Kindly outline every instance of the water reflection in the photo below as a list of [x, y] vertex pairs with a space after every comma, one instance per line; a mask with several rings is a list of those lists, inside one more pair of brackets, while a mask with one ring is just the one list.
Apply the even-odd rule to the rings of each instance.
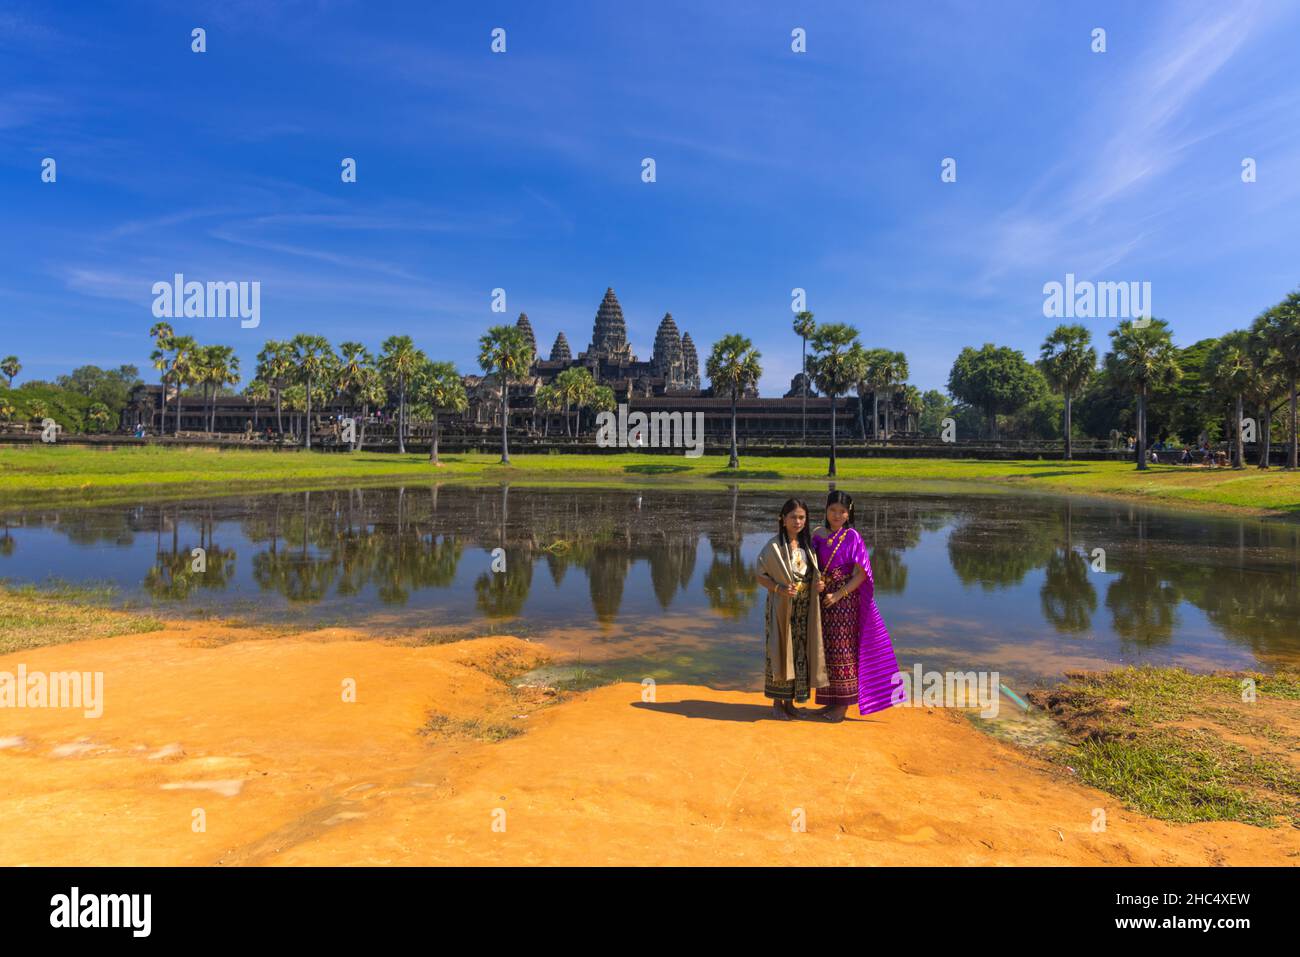
[[1064, 535], [1060, 512], [1055, 511], [1020, 519], [1001, 514], [973, 512], [962, 515], [948, 537], [947, 548], [952, 568], [962, 583], [968, 586], [977, 585], [987, 591], [1006, 588], [1021, 583], [1030, 572], [1046, 565]]
[[[584, 635], [583, 640], [623, 644], [630, 660], [671, 647], [697, 663], [727, 659], [729, 668], [750, 669], [764, 605], [751, 568], [760, 547], [773, 531], [782, 495], [730, 489], [724, 492], [495, 488], [431, 485], [250, 496], [209, 502], [37, 511], [7, 516], [0, 537], [0, 574], [21, 580], [111, 580], [138, 599], [171, 606], [170, 613], [223, 611], [239, 603], [254, 618], [362, 622], [381, 612], [393, 626], [516, 620], [534, 632]], [[1300, 531], [1293, 526], [1211, 517], [1188, 517], [1131, 506], [1008, 497], [861, 496], [857, 520], [872, 555], [878, 600], [900, 646], [966, 659], [1018, 647], [1049, 671], [1054, 657], [1088, 655], [1087, 660], [1186, 660], [1232, 667], [1297, 658], [1300, 605]], [[192, 549], [206, 552], [206, 570], [193, 571]]]
[[1080, 552], [1066, 545], [1053, 550], [1046, 563], [1044, 581], [1040, 594], [1043, 618], [1061, 634], [1081, 634], [1088, 632], [1097, 604], [1097, 591], [1089, 577], [1090, 563]]

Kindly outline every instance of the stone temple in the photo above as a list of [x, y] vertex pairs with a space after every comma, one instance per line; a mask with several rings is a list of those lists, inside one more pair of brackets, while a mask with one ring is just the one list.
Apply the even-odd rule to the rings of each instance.
[[[671, 313], [666, 313], [657, 325], [650, 359], [642, 360], [633, 353], [623, 308], [612, 287], [607, 289], [595, 313], [589, 345], [574, 358], [567, 333], [558, 330], [548, 353], [539, 352], [533, 323], [526, 313], [519, 316], [517, 324], [534, 349], [535, 359], [526, 378], [510, 383], [510, 428], [532, 435], [558, 436], [566, 431], [560, 416], [537, 409], [536, 392], [569, 368], [586, 368], [596, 383], [611, 388], [617, 401], [644, 412], [704, 413], [707, 434], [720, 439], [730, 435], [730, 395], [717, 395], [702, 382], [701, 358], [689, 333], [682, 332]], [[789, 392], [780, 397], [760, 398], [754, 388], [737, 397], [738, 431], [747, 438], [773, 441], [798, 440], [806, 433], [810, 440], [822, 441], [829, 435], [833, 403], [809, 386], [805, 404], [803, 376], [795, 375]], [[471, 405], [464, 417], [464, 426], [484, 431], [500, 427], [500, 385], [490, 377], [470, 375], [464, 378]], [[839, 397], [833, 405], [839, 435], [846, 438], [865, 429], [863, 399], [853, 395]], [[896, 431], [915, 430], [916, 414], [902, 407], [898, 393], [881, 402], [881, 409], [892, 398]], [[791, 356], [798, 358], [800, 344], [792, 337], [790, 341]], [[588, 421], [595, 413], [583, 413]]]
[[[558, 333], [547, 359], [542, 359], [534, 344], [534, 353], [538, 357], [530, 371], [537, 387], [550, 383], [560, 372], [573, 367], [587, 368], [597, 383], [611, 387], [619, 401], [671, 394], [701, 394], [699, 357], [689, 335], [682, 336], [671, 314], [665, 314], [658, 327], [650, 361], [641, 361], [633, 352], [622, 307], [613, 289], [608, 287], [596, 312], [589, 346], [574, 359], [564, 331]], [[526, 314], [521, 314], [517, 324], [531, 342], [535, 342], [533, 329]]]
[[[527, 314], [520, 314], [516, 323], [535, 353], [528, 375], [509, 383], [509, 430], [550, 444], [581, 443], [567, 434], [572, 424], [564, 414], [538, 408], [537, 391], [569, 368], [586, 368], [597, 383], [611, 388], [617, 401], [643, 413], [702, 414], [709, 442], [726, 444], [730, 437], [732, 400], [703, 385], [701, 359], [690, 333], [683, 332], [669, 312], [657, 324], [650, 358], [644, 362], [633, 353], [623, 309], [613, 289], [607, 289], [596, 311], [589, 345], [574, 358], [566, 333], [558, 330], [544, 359], [533, 322]], [[772, 447], [826, 442], [834, 422], [837, 435], [846, 442], [869, 431], [874, 396], [866, 390], [830, 399], [805, 386], [803, 374], [797, 374], [783, 397], [761, 397], [752, 388], [736, 399], [737, 432], [743, 447]], [[490, 376], [464, 375], [469, 407], [462, 413], [442, 413], [439, 417], [448, 439], [473, 446], [501, 427], [501, 384]], [[221, 396], [214, 400], [217, 432], [242, 432], [267, 426], [269, 409], [242, 396]], [[132, 395], [132, 404], [121, 422], [127, 430], [139, 423], [154, 431], [171, 411], [160, 385], [139, 385]], [[881, 424], [892, 420], [894, 433], [915, 434], [919, 410], [906, 407], [900, 390], [896, 390], [879, 401]], [[200, 432], [207, 428], [202, 403], [196, 402], [184, 406], [182, 430]], [[576, 410], [572, 417], [588, 446], [593, 432], [594, 410]], [[394, 444], [391, 426], [373, 422], [366, 435], [376, 445]], [[802, 343], [789, 336], [787, 364], [798, 364]], [[344, 415], [349, 409], [335, 405], [334, 411]], [[764, 363], [779, 357], [765, 356]]]

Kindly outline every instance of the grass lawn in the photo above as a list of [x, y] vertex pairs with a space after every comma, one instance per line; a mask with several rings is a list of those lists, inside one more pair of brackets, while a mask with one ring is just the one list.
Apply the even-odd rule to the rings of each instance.
[[1300, 826], [1300, 779], [1293, 756], [1296, 724], [1300, 716], [1300, 677], [1294, 674], [1220, 673], [1200, 676], [1177, 668], [1144, 667], [1077, 673], [1051, 690], [1030, 693], [1031, 700], [1047, 709], [1073, 742], [1071, 746], [1051, 749], [1049, 757], [1073, 769], [1083, 782], [1121, 797], [1128, 805], [1159, 819], [1182, 822], [1232, 820], [1262, 826]]
[[114, 636], [121, 634], [154, 631], [163, 628], [163, 622], [151, 615], [130, 613], [109, 607], [118, 595], [112, 586], [80, 585], [53, 583], [43, 587], [12, 585], [0, 580], [0, 655], [49, 645]]
[[[432, 467], [423, 454], [284, 452], [155, 447], [104, 449], [68, 446], [0, 447], [0, 505], [88, 503], [211, 495], [248, 490], [321, 488], [331, 485], [432, 479], [512, 483], [522, 485], [624, 484], [639, 486], [654, 484], [713, 487], [738, 484], [766, 491], [826, 486], [826, 458], [745, 456], [738, 470], [726, 469], [726, 456], [689, 457], [657, 454], [517, 455], [509, 467], [498, 465], [498, 454], [445, 455], [442, 468]], [[1130, 498], [1166, 505], [1214, 508], [1300, 520], [1300, 473], [1156, 465], [1140, 474], [1130, 462], [1002, 461], [929, 459], [854, 458], [852, 445], [840, 454], [838, 483], [847, 490], [963, 492], [1034, 491]]]

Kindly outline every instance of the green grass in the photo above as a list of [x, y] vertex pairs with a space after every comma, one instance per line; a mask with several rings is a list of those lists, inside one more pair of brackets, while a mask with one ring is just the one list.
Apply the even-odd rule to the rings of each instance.
[[480, 719], [456, 719], [443, 714], [431, 713], [424, 726], [419, 729], [419, 733], [423, 736], [441, 739], [454, 739], [487, 742], [496, 742], [523, 735], [524, 729], [519, 726], [492, 722]]
[[[1130, 806], [1154, 818], [1182, 823], [1231, 820], [1263, 827], [1277, 826], [1279, 817], [1288, 818], [1293, 826], [1300, 826], [1300, 814], [1297, 810], [1297, 777], [1280, 759], [1254, 757], [1246, 749], [1224, 742], [1209, 734], [1167, 733], [1137, 742], [1086, 742], [1072, 760], [1081, 780], [1123, 799]], [[1274, 790], [1282, 792], [1277, 799], [1266, 795]]]
[[57, 644], [160, 630], [164, 624], [153, 616], [130, 613], [108, 607], [104, 604], [116, 597], [116, 589], [107, 585], [73, 585], [54, 581], [46, 586], [13, 586], [0, 581], [0, 655]]
[[523, 674], [516, 676], [513, 680], [513, 684], [516, 689], [526, 687], [541, 687], [560, 693], [585, 691], [624, 680], [603, 669], [584, 665], [579, 658], [574, 664], [553, 665], [548, 663], [540, 665]]
[[[110, 450], [67, 446], [0, 447], [0, 505], [100, 503], [224, 494], [235, 491], [312, 489], [342, 484], [380, 484], [404, 480], [509, 482], [521, 485], [662, 485], [715, 488], [737, 484], [762, 491], [826, 486], [826, 458], [743, 456], [739, 470], [727, 470], [725, 456], [684, 457], [652, 454], [537, 454], [513, 456], [511, 466], [499, 466], [497, 454], [447, 455], [441, 468], [432, 467], [423, 454], [285, 452], [156, 447], [129, 447]], [[1250, 468], [1240, 471], [1157, 465], [1138, 473], [1130, 462], [1001, 461], [930, 459], [855, 458], [851, 443], [841, 454], [838, 481], [843, 486], [881, 492], [926, 491], [938, 493], [1029, 491], [1127, 498], [1168, 505], [1229, 510], [1300, 519], [1300, 473]]]
[[[1294, 763], [1295, 723], [1300, 714], [1300, 678], [1293, 674], [1226, 673], [1199, 675], [1176, 668], [1141, 667], [1075, 674], [1051, 691], [1030, 693], [1032, 701], [1045, 707], [1063, 729], [1069, 744], [1044, 748], [1049, 759], [1073, 769], [1083, 782], [1115, 795], [1131, 807], [1158, 819], [1180, 822], [1231, 820], [1269, 828], [1283, 822], [1300, 827], [1300, 778]], [[1243, 681], [1254, 681], [1256, 701], [1243, 701]]]

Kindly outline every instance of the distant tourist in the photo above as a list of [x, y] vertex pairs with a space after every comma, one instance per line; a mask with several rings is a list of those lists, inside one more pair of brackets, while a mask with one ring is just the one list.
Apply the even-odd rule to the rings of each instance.
[[774, 716], [781, 720], [789, 720], [801, 713], [794, 703], [808, 701], [812, 687], [825, 687], [828, 683], [821, 627], [821, 615], [816, 596], [825, 591], [808, 529], [806, 504], [792, 497], [781, 509], [777, 533], [763, 548], [758, 558], [758, 583], [768, 591], [765, 616], [766, 660], [764, 694], [773, 701]]

